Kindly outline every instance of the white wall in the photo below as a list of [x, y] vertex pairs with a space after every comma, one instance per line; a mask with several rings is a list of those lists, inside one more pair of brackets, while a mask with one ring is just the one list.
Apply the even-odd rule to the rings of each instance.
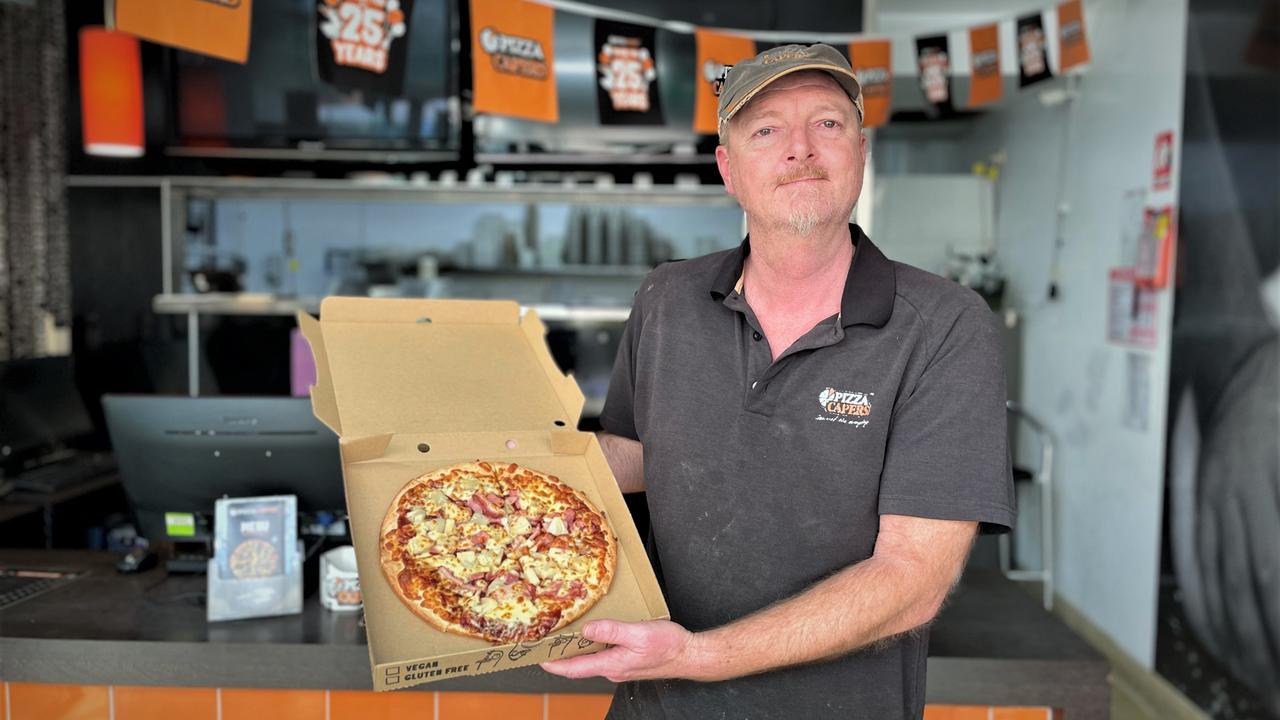
[[[1002, 261], [1011, 276], [1012, 304], [1023, 309], [1026, 323], [1022, 396], [1028, 409], [1047, 423], [1058, 439], [1056, 561], [1059, 593], [1112, 636], [1145, 667], [1153, 667], [1160, 548], [1172, 291], [1161, 293], [1156, 346], [1149, 350], [1129, 349], [1106, 342], [1108, 270], [1122, 263], [1121, 231], [1125, 192], [1146, 188], [1149, 206], [1176, 201], [1176, 173], [1170, 190], [1152, 192], [1153, 147], [1156, 134], [1171, 129], [1181, 138], [1186, 0], [1116, 0], [1087, 5], [1086, 20], [1094, 63], [1080, 79], [1077, 96], [1068, 106], [1042, 107], [1035, 92], [1024, 93], [975, 128], [975, 144], [1004, 149], [1009, 159], [1002, 178], [997, 238]], [[1059, 181], [1064, 208], [1057, 300], [1047, 300]], [[1132, 401], [1147, 418], [1143, 429], [1127, 418]]]
[[[1059, 91], [1069, 84], [1063, 77], [1010, 95], [974, 123], [957, 149], [959, 164], [985, 160], [1002, 149], [1008, 157], [998, 188], [997, 248], [1010, 282], [1006, 304], [1023, 312], [1025, 325], [1021, 397], [1028, 410], [1048, 425], [1057, 441], [1055, 560], [1059, 595], [1081, 610], [1144, 666], [1153, 665], [1162, 504], [1172, 290], [1162, 292], [1158, 316], [1159, 340], [1153, 349], [1131, 349], [1106, 342], [1108, 269], [1121, 264], [1121, 219], [1125, 192], [1146, 188], [1149, 206], [1176, 202], [1178, 158], [1170, 190], [1152, 192], [1152, 160], [1155, 135], [1171, 129], [1180, 147], [1186, 15], [1186, 0], [1097, 0], [1084, 4], [1093, 62], [1079, 78], [1077, 97], [1068, 104], [1049, 107], [1040, 102], [1041, 89]], [[910, 40], [900, 33], [950, 29], [923, 14], [914, 29], [902, 15], [904, 3], [894, 3], [894, 40]], [[1048, 299], [1053, 247], [1061, 235], [1057, 299]], [[1000, 8], [1009, 15], [1051, 7], [1051, 3], [1029, 2]], [[1060, 229], [1056, 224], [1058, 204], [1066, 208]], [[1133, 420], [1133, 410], [1146, 417], [1145, 428]]]

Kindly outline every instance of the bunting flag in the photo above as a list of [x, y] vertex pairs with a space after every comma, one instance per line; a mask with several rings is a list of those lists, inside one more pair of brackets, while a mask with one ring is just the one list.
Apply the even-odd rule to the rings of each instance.
[[919, 81], [926, 102], [924, 111], [931, 117], [948, 116], [953, 108], [951, 95], [950, 64], [947, 34], [916, 38]]
[[969, 33], [971, 74], [970, 91], [968, 107], [978, 107], [998, 100], [1002, 97], [1003, 87], [1000, 71], [1000, 60], [998, 34], [998, 25], [992, 24], [972, 28]]
[[1046, 42], [1041, 12], [1018, 17], [1016, 24], [1017, 43], [1019, 55], [1020, 87], [1024, 87], [1052, 78], [1048, 60]]
[[496, 114], [554, 123], [559, 119], [554, 67], [554, 10], [548, 6], [523, 0], [471, 0], [473, 91], [473, 105], [476, 112]]
[[408, 49], [409, 29], [413, 0], [319, 0], [316, 5], [315, 28], [318, 73], [321, 80], [345, 89], [358, 90], [374, 95], [399, 96], [402, 90]]
[[[554, 69], [555, 12], [597, 12], [570, 7], [558, 10], [535, 0], [469, 0], [474, 111], [554, 123], [560, 119]], [[315, 7], [316, 64], [320, 79], [336, 86], [363, 91], [371, 96], [400, 96], [404, 84], [414, 0], [309, 0]], [[1051, 78], [1050, 44], [1063, 72], [1090, 62], [1082, 0], [1062, 0], [1053, 8], [968, 29], [972, 74], [967, 106], [976, 108], [999, 101], [1003, 96], [998, 29], [1006, 23], [1015, 23], [1021, 88]], [[663, 125], [664, 115], [658, 78], [657, 28], [674, 33], [691, 32], [684, 24], [642, 18], [638, 24], [595, 17], [594, 28], [598, 119], [602, 125]], [[154, 42], [239, 63], [247, 63], [253, 0], [105, 0], [113, 29]], [[715, 134], [717, 103], [712, 84], [723, 68], [787, 42], [776, 35], [756, 39], [750, 31], [696, 28], [693, 131]], [[820, 35], [848, 57], [863, 90], [867, 129], [885, 125], [891, 116], [891, 39], [829, 33]], [[948, 33], [915, 38], [920, 83], [928, 117], [944, 117], [954, 113]], [[1056, 12], [1056, 33], [1046, 37], [1046, 13]], [[811, 44], [813, 34], [799, 43]], [[298, 106], [311, 115], [314, 109]]]
[[1069, 69], [1089, 62], [1090, 54], [1085, 31], [1083, 11], [1080, 0], [1069, 0], [1058, 5], [1057, 9], [1060, 65], [1060, 72], [1065, 72]]
[[696, 132], [707, 134], [718, 134], [717, 112], [718, 99], [714, 91], [714, 83], [725, 67], [753, 57], [757, 52], [755, 42], [751, 38], [699, 29], [695, 33], [697, 52], [697, 66], [695, 82], [695, 106], [693, 128]]
[[252, 0], [238, 0], [234, 2], [210, 2], [206, 0], [114, 0], [114, 30], [126, 33], [157, 43], [242, 64], [248, 60]]
[[663, 119], [657, 77], [656, 28], [602, 19], [596, 19], [595, 24], [595, 42], [597, 73], [597, 103], [600, 122], [605, 125], [662, 125]]
[[848, 48], [852, 67], [858, 80], [864, 100], [864, 110], [863, 129], [883, 126], [888, 122], [891, 112], [891, 95], [892, 81], [891, 58], [891, 44], [888, 39], [877, 40], [851, 41]]

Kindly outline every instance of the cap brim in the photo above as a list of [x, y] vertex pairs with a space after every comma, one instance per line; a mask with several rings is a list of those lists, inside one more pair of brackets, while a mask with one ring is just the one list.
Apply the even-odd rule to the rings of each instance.
[[853, 71], [823, 63], [809, 63], [789, 68], [774, 75], [770, 76], [748, 91], [730, 107], [718, 124], [718, 131], [723, 135], [723, 125], [727, 122], [756, 95], [762, 91], [769, 85], [779, 79], [793, 73], [805, 70], [820, 70], [828, 73], [839, 83], [849, 96], [859, 114], [859, 121], [863, 120], [862, 113], [855, 99], [861, 96], [860, 86]]

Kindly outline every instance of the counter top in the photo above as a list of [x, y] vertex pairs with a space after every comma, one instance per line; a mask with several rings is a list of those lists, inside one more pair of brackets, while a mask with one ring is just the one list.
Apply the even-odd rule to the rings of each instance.
[[[370, 666], [360, 614], [326, 612], [314, 596], [306, 598], [302, 615], [207, 624], [201, 599], [206, 585], [204, 576], [169, 576], [159, 569], [126, 576], [114, 571], [114, 554], [79, 551], [0, 550], [0, 567], [80, 570], [85, 575], [34, 598], [0, 609], [0, 677], [12, 681], [139, 685], [371, 689]], [[930, 703], [1052, 706], [1073, 709], [1072, 718], [1105, 717], [1109, 696], [1107, 661], [1029, 595], [994, 571], [969, 570], [931, 630], [927, 696]], [[556, 693], [608, 693], [613, 685], [602, 679], [574, 681], [547, 674], [535, 666], [493, 674], [424, 684], [416, 689]]]

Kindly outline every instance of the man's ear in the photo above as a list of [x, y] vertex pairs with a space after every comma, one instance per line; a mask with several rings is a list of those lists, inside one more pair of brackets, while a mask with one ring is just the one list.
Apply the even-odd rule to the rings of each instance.
[[727, 147], [724, 145], [718, 145], [715, 151], [717, 166], [728, 194], [732, 196], [736, 196], [733, 186]]

